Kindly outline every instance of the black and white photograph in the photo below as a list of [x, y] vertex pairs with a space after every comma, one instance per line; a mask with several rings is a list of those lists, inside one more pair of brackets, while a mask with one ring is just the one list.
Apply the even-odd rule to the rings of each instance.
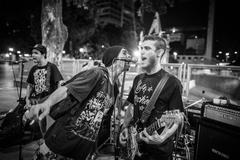
[[209, 0], [0, 0], [0, 160], [235, 160], [239, 160], [240, 128], [240, 40], [239, 5], [237, 1]]

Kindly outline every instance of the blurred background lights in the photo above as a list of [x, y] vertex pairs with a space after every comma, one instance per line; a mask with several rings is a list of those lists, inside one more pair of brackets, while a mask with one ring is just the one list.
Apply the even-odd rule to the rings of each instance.
[[14, 49], [10, 47], [9, 50], [11, 52], [15, 51], [14, 50]]

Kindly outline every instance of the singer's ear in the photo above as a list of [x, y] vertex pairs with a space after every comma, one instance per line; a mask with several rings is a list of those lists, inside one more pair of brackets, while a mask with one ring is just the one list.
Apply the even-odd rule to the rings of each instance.
[[162, 48], [156, 50], [157, 57], [162, 57], [164, 53], [164, 49], [160, 49]]

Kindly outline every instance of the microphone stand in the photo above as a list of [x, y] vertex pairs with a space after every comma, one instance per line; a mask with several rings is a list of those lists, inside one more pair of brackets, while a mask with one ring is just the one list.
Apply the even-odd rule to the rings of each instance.
[[[97, 153], [98, 155], [98, 150], [99, 150], [104, 146], [108, 147], [109, 150], [114, 152], [114, 159], [117, 160], [119, 159], [119, 145], [118, 138], [120, 127], [120, 114], [122, 103], [122, 99], [123, 95], [124, 87], [126, 72], [127, 71], [129, 70], [129, 63], [131, 62], [125, 62], [124, 65], [123, 77], [122, 82], [121, 90], [116, 99], [116, 101], [113, 107], [113, 122], [111, 117], [110, 124], [110, 137], [106, 140], [98, 147], [97, 147], [95, 152], [90, 158], [91, 160], [95, 160], [96, 156]], [[115, 108], [119, 109], [118, 110], [118, 115], [116, 115], [116, 111]], [[112, 123], [115, 123], [113, 125], [113, 135], [112, 132], [112, 128], [111, 130]], [[112, 63], [116, 60], [118, 59], [114, 59]], [[115, 120], [118, 118], [118, 121]], [[109, 141], [108, 145], [107, 142], [107, 141]], [[119, 123], [116, 123], [117, 122]]]
[[24, 66], [24, 62], [22, 61], [20, 61], [21, 69], [20, 74], [21, 72], [20, 81], [20, 92], [18, 102], [20, 103], [17, 105], [20, 105], [19, 110], [20, 108], [20, 116], [19, 114], [20, 118], [20, 137], [19, 152], [19, 160], [23, 160], [22, 153], [22, 145], [23, 129], [23, 123], [22, 121], [24, 113], [24, 107], [26, 103], [24, 98], [22, 98], [22, 90], [23, 76]]
[[[129, 62], [125, 62], [124, 64], [124, 68], [122, 81], [121, 90], [116, 100], [116, 102], [114, 108], [114, 113], [113, 111], [114, 117], [114, 131], [115, 147], [114, 149], [115, 153], [115, 160], [118, 160], [119, 158], [119, 143], [118, 139], [120, 128], [121, 113], [122, 101], [124, 89], [125, 80], [126, 72], [127, 71], [129, 70]], [[118, 110], [118, 114], [116, 116], [115, 106]]]

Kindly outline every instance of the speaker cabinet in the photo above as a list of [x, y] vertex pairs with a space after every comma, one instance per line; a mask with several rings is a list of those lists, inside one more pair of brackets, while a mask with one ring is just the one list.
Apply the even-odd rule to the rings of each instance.
[[210, 120], [205, 119], [201, 119], [199, 122], [197, 130], [196, 144], [195, 149], [194, 160], [239, 160], [240, 158], [240, 135], [239, 128], [234, 128], [232, 127], [219, 122], [215, 122]]

